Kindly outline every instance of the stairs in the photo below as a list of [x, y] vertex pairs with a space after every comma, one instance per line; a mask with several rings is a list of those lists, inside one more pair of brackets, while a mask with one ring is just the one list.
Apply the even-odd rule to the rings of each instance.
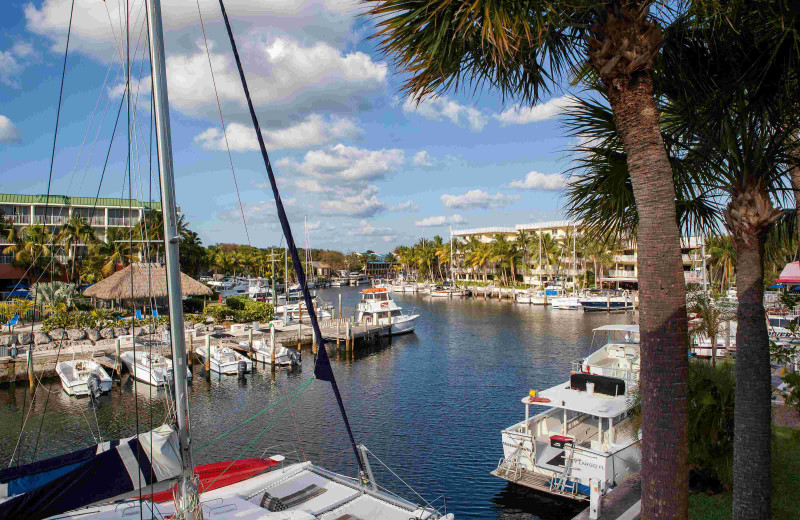
[[562, 473], [552, 478], [550, 482], [550, 491], [558, 494], [575, 496], [577, 492], [577, 482], [571, 478], [572, 467], [574, 462], [574, 449], [570, 446], [565, 446], [565, 458], [564, 467]]

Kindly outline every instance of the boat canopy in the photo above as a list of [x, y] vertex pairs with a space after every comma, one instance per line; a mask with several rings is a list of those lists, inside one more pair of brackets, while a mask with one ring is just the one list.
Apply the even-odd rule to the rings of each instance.
[[538, 393], [539, 397], [551, 400], [545, 406], [558, 408], [580, 412], [604, 418], [614, 418], [627, 411], [630, 405], [626, 395], [613, 397], [596, 393], [590, 395], [585, 391], [570, 389], [570, 381], [560, 384]]
[[787, 264], [782, 271], [776, 282], [781, 284], [794, 285], [800, 284], [800, 261], [796, 261]]
[[177, 434], [168, 424], [154, 430], [126, 439], [102, 443], [67, 454], [0, 471], [0, 497], [13, 497], [0, 504], [0, 518], [13, 518], [17, 520], [36, 520], [46, 518], [81, 507], [130, 493], [136, 490], [177, 478], [182, 470]]
[[639, 325], [615, 324], [607, 324], [609, 325], [604, 325], [597, 328], [593, 329], [593, 332], [604, 331], [609, 331], [630, 332], [639, 333]]

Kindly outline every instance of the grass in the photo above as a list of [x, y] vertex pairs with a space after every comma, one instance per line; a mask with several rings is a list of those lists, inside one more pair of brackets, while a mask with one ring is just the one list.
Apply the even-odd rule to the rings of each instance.
[[[773, 489], [772, 496], [772, 518], [777, 519], [790, 519], [799, 517], [797, 504], [800, 503], [800, 430], [773, 425], [774, 433], [772, 476]], [[712, 496], [701, 494], [691, 494], [689, 500], [689, 520], [725, 520], [731, 518], [733, 496], [731, 491]]]

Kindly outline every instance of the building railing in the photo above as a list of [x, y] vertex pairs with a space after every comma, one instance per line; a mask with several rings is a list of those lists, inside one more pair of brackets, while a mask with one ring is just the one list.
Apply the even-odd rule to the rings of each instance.
[[636, 271], [632, 270], [609, 270], [605, 273], [607, 278], [636, 278], [637, 276]]
[[14, 255], [0, 255], [0, 264], [10, 264], [12, 263], [14, 259]]
[[139, 219], [137, 218], [129, 219], [131, 218], [109, 218], [107, 225], [112, 226], [127, 226], [138, 223]]
[[14, 224], [30, 224], [30, 215], [23, 215], [19, 214], [17, 215], [5, 215], [5, 219]]
[[34, 224], [54, 224], [59, 225], [64, 224], [68, 222], [69, 218], [68, 216], [56, 216], [34, 215]]
[[615, 262], [636, 262], [637, 260], [637, 256], [635, 255], [614, 255], [613, 259], [614, 259]]

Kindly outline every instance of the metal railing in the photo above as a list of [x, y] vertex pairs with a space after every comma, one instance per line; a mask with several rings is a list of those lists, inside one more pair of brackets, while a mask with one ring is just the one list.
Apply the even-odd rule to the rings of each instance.
[[14, 224], [30, 224], [30, 215], [5, 215], [4, 218]]
[[[639, 376], [639, 371], [604, 367], [591, 367], [591, 373], [594, 375], [599, 375], [621, 379], [627, 383], [638, 384]], [[574, 373], [579, 373], [583, 372], [584, 359], [571, 362], [571, 371]]]
[[615, 262], [636, 262], [637, 260], [637, 255], [614, 255], [614, 257], [613, 258]]
[[134, 223], [138, 223], [138, 218], [131, 219], [129, 218], [108, 218], [108, 226], [128, 226]]
[[14, 259], [14, 255], [0, 255], [0, 264], [9, 264], [13, 263]]
[[606, 277], [631, 278], [636, 278], [637, 276], [636, 271], [632, 270], [608, 270], [606, 273]]
[[64, 224], [68, 222], [69, 218], [68, 216], [56, 216], [34, 215], [34, 224], [52, 224], [59, 225]]

